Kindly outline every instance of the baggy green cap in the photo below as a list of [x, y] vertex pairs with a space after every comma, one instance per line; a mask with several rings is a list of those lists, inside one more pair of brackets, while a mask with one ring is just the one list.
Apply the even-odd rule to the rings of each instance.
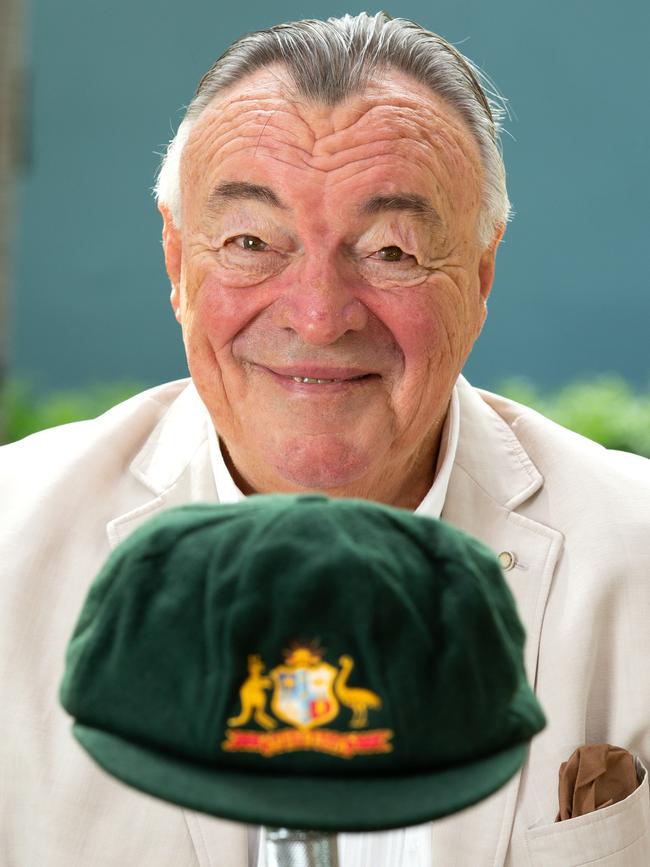
[[193, 809], [237, 821], [302, 829], [352, 831], [391, 829], [442, 817], [477, 802], [504, 784], [523, 764], [529, 740], [546, 722], [525, 678], [522, 656], [524, 633], [495, 555], [477, 541], [441, 521], [371, 502], [310, 496], [257, 495], [235, 505], [191, 505], [167, 511], [140, 528], [113, 552], [91, 588], [68, 648], [60, 701], [76, 721], [72, 730], [80, 743], [104, 769], [137, 789]]

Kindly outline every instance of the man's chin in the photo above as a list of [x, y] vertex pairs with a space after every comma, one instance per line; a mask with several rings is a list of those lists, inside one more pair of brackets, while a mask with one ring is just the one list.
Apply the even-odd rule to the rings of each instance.
[[287, 490], [319, 491], [345, 496], [347, 488], [351, 497], [369, 472], [372, 464], [369, 450], [361, 448], [349, 439], [340, 435], [335, 437], [329, 436], [294, 438], [282, 444], [281, 448], [268, 456], [269, 464], [274, 467], [276, 475], [287, 482]]

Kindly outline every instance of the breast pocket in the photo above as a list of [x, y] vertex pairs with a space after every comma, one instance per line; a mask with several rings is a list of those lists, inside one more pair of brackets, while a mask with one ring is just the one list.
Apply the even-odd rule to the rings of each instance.
[[600, 867], [648, 867], [650, 863], [650, 795], [647, 771], [637, 758], [637, 771], [641, 782], [635, 791], [624, 800], [610, 806], [569, 820], [528, 829], [526, 837], [531, 867], [581, 867], [588, 864]]

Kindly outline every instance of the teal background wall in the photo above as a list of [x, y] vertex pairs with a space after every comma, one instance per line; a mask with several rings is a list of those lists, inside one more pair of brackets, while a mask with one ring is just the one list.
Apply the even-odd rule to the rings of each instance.
[[[160, 150], [175, 129], [201, 75], [233, 39], [245, 32], [285, 20], [362, 11], [363, 4], [301, 0], [227, 5], [201, 0], [129, 0], [33, 0], [27, 40], [31, 85], [26, 166], [19, 190], [21, 209], [14, 275], [11, 369], [43, 390], [114, 379], [135, 379], [151, 384], [186, 374], [180, 334], [171, 314], [160, 246], [160, 224], [150, 192]], [[634, 384], [647, 385], [650, 312], [650, 118], [648, 110], [648, 46], [650, 42], [650, 4], [643, 0], [612, 3], [599, 0], [441, 0], [437, 3], [406, 0], [388, 7], [390, 14], [410, 17], [445, 36], [488, 72], [509, 100], [513, 116], [503, 143], [515, 216], [500, 252], [488, 323], [466, 370], [474, 384], [490, 387], [507, 375], [526, 376], [545, 387], [601, 372], [619, 372]]]

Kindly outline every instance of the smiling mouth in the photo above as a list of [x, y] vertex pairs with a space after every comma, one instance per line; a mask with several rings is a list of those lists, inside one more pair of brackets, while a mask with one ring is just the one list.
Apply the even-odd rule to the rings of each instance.
[[316, 365], [311, 365], [312, 370], [306, 366], [294, 366], [284, 369], [261, 365], [262, 370], [266, 370], [277, 382], [285, 387], [308, 390], [312, 389], [316, 390], [323, 389], [327, 391], [341, 389], [380, 379], [380, 375], [373, 372], [359, 372], [358, 368], [335, 367], [315, 369]]
[[363, 374], [358, 376], [345, 378], [336, 379], [316, 378], [295, 376], [287, 377], [294, 381], [294, 382], [308, 384], [325, 384], [345, 382], [351, 382], [369, 378], [372, 374]]

